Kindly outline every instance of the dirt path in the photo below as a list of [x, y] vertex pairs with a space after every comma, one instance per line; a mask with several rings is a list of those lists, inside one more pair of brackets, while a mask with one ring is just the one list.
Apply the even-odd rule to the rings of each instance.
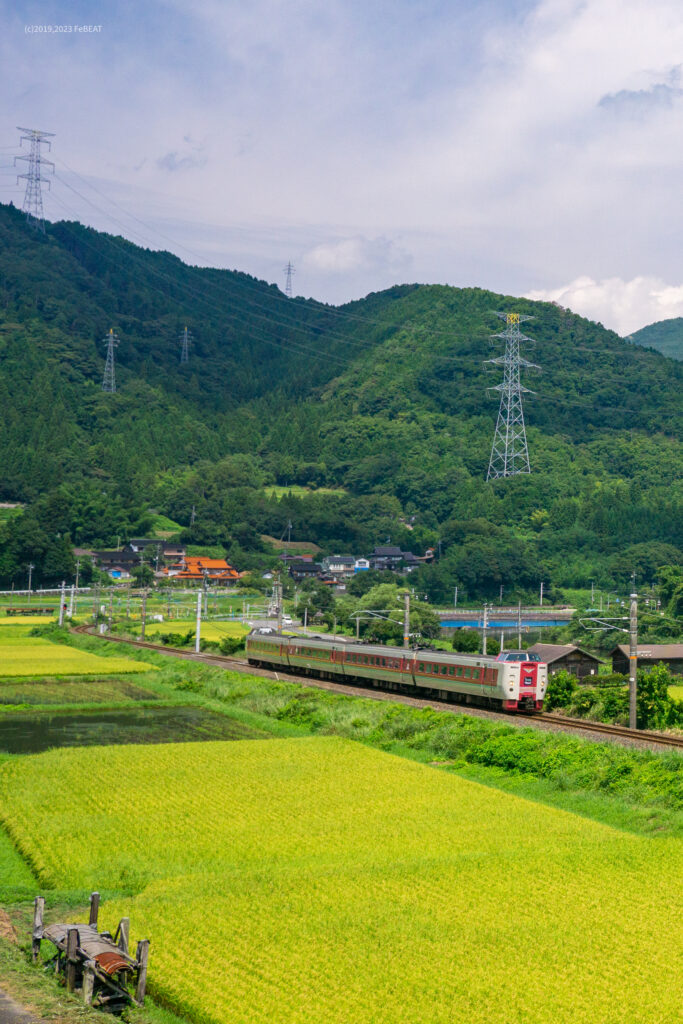
[[4, 993], [0, 989], [0, 1024], [36, 1024], [37, 1019], [30, 1014]]

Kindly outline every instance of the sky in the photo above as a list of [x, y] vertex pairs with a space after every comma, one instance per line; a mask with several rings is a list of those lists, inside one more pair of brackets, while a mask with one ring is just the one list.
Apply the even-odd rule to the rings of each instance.
[[149, 0], [145, 3], [0, 2], [0, 201], [23, 203], [12, 160], [20, 152], [18, 126], [51, 130], [55, 176], [44, 196], [46, 217], [78, 219], [150, 247], [169, 249], [188, 262], [243, 270], [284, 287], [284, 265], [294, 263], [294, 293], [337, 304], [398, 283], [413, 282], [485, 287], [505, 294], [550, 299], [625, 335], [649, 323], [683, 314], [682, 207], [683, 23], [680, 0], [449, 0], [249, 0]]

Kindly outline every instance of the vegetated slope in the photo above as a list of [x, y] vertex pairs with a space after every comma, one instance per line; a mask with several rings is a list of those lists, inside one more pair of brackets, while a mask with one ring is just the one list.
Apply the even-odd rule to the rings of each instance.
[[[135, 938], [151, 938], [150, 991], [184, 1015], [211, 1023], [327, 1021], [506, 1024], [514, 1019], [528, 1024], [674, 1021], [680, 1007], [679, 977], [682, 913], [680, 887], [661, 885], [662, 876], [675, 878], [683, 866], [681, 841], [637, 837], [343, 739], [305, 739], [59, 750], [6, 762], [0, 769], [0, 816], [13, 839], [47, 888], [102, 890], [121, 897], [102, 906], [103, 922], [111, 928], [121, 914], [131, 918]], [[129, 801], [103, 805], [92, 794], [124, 773]], [[206, 932], [222, 935], [221, 956], [206, 956]], [[45, 774], [62, 780], [58, 791], [44, 787]], [[669, 943], [659, 941], [662, 922], [667, 921]], [[647, 972], [634, 972], [633, 963], [648, 963]]]
[[628, 336], [627, 340], [642, 346], [656, 349], [668, 357], [683, 361], [683, 318], [679, 317], [656, 322], [641, 329]]
[[[497, 590], [502, 578], [527, 587], [562, 570], [566, 582], [577, 581], [628, 545], [668, 545], [640, 553], [639, 571], [676, 559], [681, 537], [681, 365], [558, 307], [471, 288], [399, 286], [336, 309], [301, 299], [288, 300], [277, 288], [235, 272], [191, 268], [167, 253], [146, 250], [71, 222], [49, 225], [45, 237], [33, 231], [14, 207], [0, 206], [0, 497], [30, 500], [41, 530], [82, 543], [115, 543], [116, 537], [147, 529], [144, 511], [151, 504], [186, 527], [195, 507], [195, 523], [186, 540], [224, 546], [242, 567], [262, 546], [260, 535], [281, 536], [291, 518], [294, 539], [360, 551], [385, 539], [420, 550], [440, 539], [443, 552], [462, 546], [469, 563], [491, 564], [491, 578], [459, 576], [463, 585]], [[538, 393], [525, 398], [532, 476], [490, 483], [485, 479], [497, 408], [502, 367], [484, 362], [502, 353], [502, 343], [488, 344], [491, 333], [503, 327], [493, 310], [528, 312], [526, 356], [542, 368], [524, 373], [524, 383]], [[101, 392], [105, 334], [111, 326], [119, 333], [116, 395]], [[0, 577], [14, 580], [33, 556], [29, 529], [17, 526], [25, 535], [0, 564]], [[344, 495], [268, 496], [262, 487], [269, 484], [345, 488]], [[64, 553], [39, 562], [36, 579], [64, 578]], [[186, 323], [196, 338], [188, 365], [180, 365], [178, 335]], [[466, 550], [472, 521], [480, 551]], [[413, 533], [401, 522], [415, 515]], [[435, 578], [423, 582], [435, 594]]]

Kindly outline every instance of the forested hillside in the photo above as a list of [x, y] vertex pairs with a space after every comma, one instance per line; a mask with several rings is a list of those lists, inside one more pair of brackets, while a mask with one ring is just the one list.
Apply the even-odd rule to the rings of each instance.
[[683, 318], [679, 317], [653, 323], [628, 336], [628, 340], [645, 347], [651, 347], [672, 358], [683, 360]]
[[[149, 527], [151, 508], [182, 523], [186, 541], [223, 547], [240, 568], [273, 558], [260, 535], [280, 537], [291, 519], [293, 540], [311, 540], [328, 550], [362, 552], [387, 539], [419, 554], [429, 545], [440, 547], [441, 559], [421, 572], [426, 592], [445, 600], [455, 578], [470, 594], [535, 590], [540, 580], [564, 586], [625, 579], [633, 568], [650, 580], [658, 565], [679, 561], [683, 532], [680, 365], [558, 307], [474, 289], [403, 285], [339, 308], [284, 296], [278, 289], [240, 273], [188, 267], [171, 254], [146, 250], [71, 222], [48, 226], [45, 237], [31, 230], [15, 208], [0, 205], [0, 499], [29, 503], [25, 513], [8, 522], [0, 555], [0, 579], [20, 581], [29, 560], [36, 562], [39, 581], [67, 573], [70, 544], [108, 544]], [[489, 336], [502, 327], [495, 310], [514, 310], [534, 316], [524, 327], [535, 342], [524, 353], [542, 369], [525, 373], [527, 421], [532, 475], [486, 484], [485, 477], [494, 426], [501, 368], [485, 363], [502, 350]], [[110, 327], [119, 333], [116, 395], [101, 392], [105, 337]], [[179, 333], [186, 324], [195, 337], [188, 364], [181, 366]]]

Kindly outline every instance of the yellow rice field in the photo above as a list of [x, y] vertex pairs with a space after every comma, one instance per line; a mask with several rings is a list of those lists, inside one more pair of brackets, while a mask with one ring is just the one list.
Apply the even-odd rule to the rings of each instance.
[[[638, 837], [338, 738], [325, 738], [59, 750], [9, 761], [0, 768], [0, 818], [46, 886], [126, 890], [135, 894], [103, 905], [103, 925], [113, 928], [121, 914], [130, 916], [135, 938], [151, 937], [150, 989], [177, 1011], [205, 1024], [659, 1024], [679, 1022], [683, 971], [683, 892], [672, 880], [683, 876], [683, 843]], [[126, 801], [112, 801], [107, 797], [110, 778], [125, 779]]]
[[0, 631], [0, 677], [23, 677], [93, 675], [107, 675], [157, 670], [153, 665], [123, 657], [101, 657], [64, 645], [54, 643], [42, 638], [12, 636], [6, 638]]
[[[201, 637], [206, 640], [219, 641], [227, 637], [237, 637], [246, 636], [249, 631], [249, 627], [238, 621], [224, 621], [213, 622], [209, 620], [201, 622]], [[163, 622], [146, 622], [146, 636], [151, 637], [161, 634], [195, 632], [196, 626], [196, 619], [170, 619]]]

